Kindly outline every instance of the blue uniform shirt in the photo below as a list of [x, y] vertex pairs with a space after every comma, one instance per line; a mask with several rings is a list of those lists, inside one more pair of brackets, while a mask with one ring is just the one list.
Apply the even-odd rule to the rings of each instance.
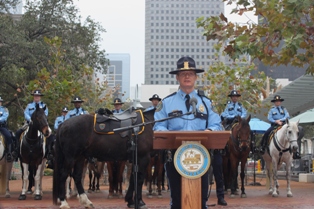
[[229, 101], [226, 106], [225, 110], [224, 111], [221, 115], [224, 119], [225, 118], [231, 119], [236, 117], [239, 116], [242, 118], [245, 118], [247, 116], [247, 112], [245, 108], [244, 108], [242, 104], [238, 103], [239, 102], [234, 103], [230, 101]]
[[0, 106], [0, 123], [6, 123], [7, 119], [9, 115], [9, 113], [8, 109], [2, 106]]
[[[24, 116], [26, 121], [29, 122], [31, 120], [31, 116], [36, 109], [36, 103], [34, 102], [30, 103], [29, 103], [24, 111]], [[47, 117], [48, 115], [48, 108], [46, 104], [42, 102], [39, 102], [39, 106], [40, 108], [44, 108], [46, 105], [45, 114]]]
[[[203, 96], [203, 99], [208, 109], [208, 112], [201, 98], [195, 90], [189, 94], [190, 98], [196, 98], [197, 100], [196, 109], [197, 113], [197, 117], [193, 114], [187, 115], [180, 117], [175, 118], [161, 122], [156, 122], [154, 126], [154, 130], [160, 131], [173, 130], [180, 130], [195, 131], [208, 129], [215, 130], [222, 130], [221, 121], [220, 117], [217, 113], [213, 111], [211, 101], [207, 97]], [[175, 111], [182, 111], [183, 114], [188, 112], [185, 103], [186, 97], [185, 99], [186, 94], [181, 90], [177, 90], [179, 91], [163, 99], [158, 105], [154, 116], [155, 120], [159, 120], [170, 116]], [[208, 119], [208, 124], [206, 128], [206, 119]], [[190, 106], [190, 111], [192, 111], [192, 106]]]
[[66, 120], [72, 117], [84, 114], [88, 114], [88, 112], [82, 108], [80, 107], [79, 109], [75, 108], [71, 110], [66, 114], [65, 119]]
[[155, 109], [157, 107], [151, 106], [147, 108], [143, 111], [149, 111]]
[[59, 125], [63, 123], [65, 120], [65, 116], [61, 116], [63, 115], [59, 116], [58, 116], [55, 121], [54, 128], [56, 130], [57, 130]]
[[125, 110], [120, 109], [119, 112], [115, 109], [111, 111], [113, 112], [111, 113], [121, 113]]
[[274, 106], [269, 110], [268, 115], [268, 119], [271, 123], [275, 123], [276, 120], [279, 120], [283, 122], [286, 120], [287, 117], [289, 119], [290, 117], [288, 111], [282, 106], [277, 106], [279, 107]]

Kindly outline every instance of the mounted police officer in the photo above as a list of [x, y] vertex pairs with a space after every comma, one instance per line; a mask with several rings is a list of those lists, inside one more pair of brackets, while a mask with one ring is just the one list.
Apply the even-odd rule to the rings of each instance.
[[88, 112], [81, 107], [82, 103], [84, 102], [79, 96], [75, 96], [71, 102], [72, 103], [74, 103], [75, 108], [69, 111], [68, 112], [65, 117], [65, 120], [69, 119], [69, 118], [84, 114], [88, 114]]
[[17, 156], [17, 154], [15, 150], [13, 150], [15, 139], [7, 128], [7, 121], [9, 114], [9, 112], [7, 108], [3, 106], [2, 107], [2, 102], [4, 101], [0, 95], [0, 131], [4, 137], [5, 138], [6, 152], [6, 158], [7, 162], [12, 162]]
[[260, 153], [263, 154], [264, 154], [265, 150], [266, 150], [268, 138], [270, 133], [276, 128], [285, 124], [285, 120], [290, 118], [289, 114], [286, 108], [285, 108], [280, 104], [285, 100], [278, 95], [275, 95], [273, 100], [271, 100], [275, 105], [271, 107], [271, 108], [268, 113], [268, 119], [271, 124], [271, 126], [264, 134], [262, 138], [261, 145]]
[[63, 107], [62, 109], [62, 113], [61, 113], [62, 115], [57, 117], [55, 121], [54, 126], [55, 131], [57, 131], [59, 125], [63, 123], [65, 121], [65, 117], [68, 112], [68, 108], [67, 107]]
[[[42, 91], [37, 89], [32, 93], [31, 94], [33, 97], [33, 102], [29, 103], [27, 106], [24, 111], [24, 117], [26, 122], [24, 126], [20, 129], [16, 131], [16, 138], [18, 142], [20, 141], [21, 134], [26, 130], [31, 119], [31, 117], [33, 113], [36, 109], [36, 104], [38, 104], [40, 108], [42, 108], [46, 107], [45, 111], [44, 111], [46, 116], [48, 117], [48, 109], [47, 105], [43, 102], [41, 100], [42, 96], [44, 96], [45, 95], [40, 92]], [[18, 145], [19, 148], [19, 143], [17, 143]]]
[[[159, 120], [177, 114], [184, 114], [193, 110], [193, 107], [189, 105], [190, 99], [191, 98], [197, 99], [195, 114], [191, 114], [160, 122], [156, 122], [154, 126], [154, 131], [159, 131], [174, 130], [178, 131], [182, 130], [197, 131], [205, 130], [210, 131], [217, 131], [222, 130], [220, 117], [213, 109], [210, 99], [205, 96], [203, 92], [194, 90], [195, 83], [197, 79], [197, 73], [203, 73], [204, 69], [197, 69], [195, 62], [191, 57], [182, 57], [177, 62], [177, 69], [168, 73], [175, 74], [180, 86], [179, 90], [160, 101], [156, 108], [155, 116], [155, 120]], [[175, 168], [173, 161], [174, 151], [172, 151], [165, 165], [167, 176], [169, 180], [171, 194], [171, 209], [181, 209], [181, 177]], [[208, 176], [208, 171], [202, 177], [202, 184], [201, 188], [202, 194], [202, 209], [207, 208], [206, 205], [209, 181]], [[222, 172], [220, 173], [222, 174], [215, 176], [218, 189], [220, 193], [219, 195], [218, 204], [223, 205], [228, 205], [224, 199]], [[214, 165], [219, 164], [221, 169], [222, 163], [220, 163], [213, 163]], [[219, 157], [214, 156], [214, 161], [219, 159]], [[220, 169], [216, 169], [216, 175]]]
[[245, 118], [247, 114], [247, 112], [246, 110], [241, 103], [238, 102], [238, 98], [241, 97], [241, 93], [240, 95], [236, 90], [232, 90], [228, 96], [229, 97], [231, 97], [231, 101], [228, 101], [228, 102], [224, 111], [221, 115], [221, 118], [225, 121], [223, 122], [226, 130], [232, 129], [231, 128], [233, 123], [237, 121], [234, 120], [239, 116], [242, 118]]
[[125, 103], [123, 102], [122, 102], [120, 98], [115, 98], [113, 103], [111, 104], [114, 105], [114, 110], [112, 110], [112, 113], [122, 113], [124, 110], [121, 109], [123, 104]]
[[152, 102], [152, 106], [149, 107], [144, 110], [147, 111], [157, 108], [156, 107], [161, 100], [161, 99], [158, 94], [154, 94], [151, 98], [148, 98], [150, 99], [148, 100]]

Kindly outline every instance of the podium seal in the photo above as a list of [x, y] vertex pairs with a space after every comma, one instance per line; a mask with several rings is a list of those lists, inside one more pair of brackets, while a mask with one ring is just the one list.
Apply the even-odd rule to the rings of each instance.
[[185, 143], [180, 146], [177, 150], [174, 156], [174, 164], [176, 169], [180, 175], [186, 178], [190, 179], [194, 179], [199, 178], [206, 173], [210, 165], [211, 161], [210, 156], [207, 149], [202, 145], [199, 143]]

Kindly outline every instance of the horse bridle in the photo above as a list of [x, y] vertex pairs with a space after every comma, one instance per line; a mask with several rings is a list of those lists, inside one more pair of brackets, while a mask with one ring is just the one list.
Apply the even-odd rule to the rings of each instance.
[[[235, 146], [236, 143], [239, 148], [241, 152], [242, 148], [240, 146], [240, 144], [244, 142], [249, 143], [250, 143], [250, 137], [247, 139], [242, 139], [240, 138], [240, 134], [241, 130], [238, 130], [237, 137], [235, 138], [232, 133], [231, 136], [234, 146], [234, 148], [237, 152], [237, 150]], [[238, 125], [240, 124], [238, 124], [235, 126], [231, 128], [233, 129], [232, 130], [237, 126]]]
[[[278, 164], [279, 165], [281, 158], [284, 152], [285, 152], [289, 151], [291, 155], [291, 143], [295, 141], [298, 141], [296, 140], [288, 140], [289, 146], [288, 148], [284, 149], [286, 147], [284, 146], [278, 141], [277, 132], [276, 132], [274, 136], [274, 140], [273, 141], [275, 146], [279, 153], [279, 157]], [[287, 127], [285, 131], [287, 138], [289, 139], [288, 135], [287, 134], [288, 131], [291, 131], [287, 129], [289, 129], [289, 125], [287, 125]], [[283, 149], [280, 148], [282, 147]]]

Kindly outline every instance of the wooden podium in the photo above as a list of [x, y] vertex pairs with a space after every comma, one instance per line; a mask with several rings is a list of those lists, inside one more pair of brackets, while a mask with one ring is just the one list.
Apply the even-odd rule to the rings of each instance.
[[[198, 142], [208, 149], [224, 149], [227, 142], [230, 136], [230, 131], [154, 131], [153, 149], [176, 149], [184, 143], [188, 143], [190, 141], [194, 142]], [[181, 176], [181, 183], [182, 187], [181, 194], [181, 203], [182, 209], [201, 209], [201, 178], [193, 179], [189, 179]]]

